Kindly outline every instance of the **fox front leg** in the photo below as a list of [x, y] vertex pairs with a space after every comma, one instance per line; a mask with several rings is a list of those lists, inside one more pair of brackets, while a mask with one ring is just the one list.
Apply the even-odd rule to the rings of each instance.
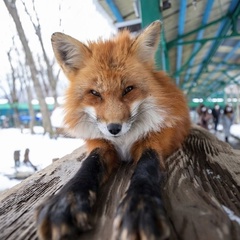
[[153, 240], [168, 239], [170, 235], [170, 230], [165, 217], [163, 205], [160, 192], [160, 183], [163, 176], [160, 170], [158, 155], [152, 150], [146, 150], [138, 162], [129, 187], [123, 199], [118, 208], [114, 223], [114, 233], [113, 240], [126, 240], [149, 239]]
[[37, 209], [37, 219], [38, 235], [40, 240], [51, 239], [55, 240], [58, 239], [73, 239], [74, 234], [84, 231], [89, 230], [91, 227], [89, 219], [93, 205], [94, 205], [99, 186], [104, 178], [105, 170], [103, 162], [101, 160], [101, 155], [100, 155], [97, 150], [91, 152], [89, 156], [84, 161], [81, 167], [74, 177], [55, 195], [51, 197]]

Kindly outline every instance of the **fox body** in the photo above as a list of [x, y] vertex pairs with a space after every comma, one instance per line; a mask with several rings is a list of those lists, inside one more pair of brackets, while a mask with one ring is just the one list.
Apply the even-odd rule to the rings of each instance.
[[[154, 56], [159, 43], [160, 31], [160, 22], [156, 21], [136, 37], [131, 36], [127, 30], [122, 31], [110, 40], [100, 40], [85, 44], [67, 35], [60, 33], [53, 33], [52, 40], [53, 49], [58, 62], [69, 80], [69, 86], [66, 93], [65, 112], [65, 122], [67, 127], [72, 135], [85, 139], [89, 156], [95, 153], [104, 171], [99, 181], [94, 184], [98, 186], [103, 183], [117, 166], [118, 160], [127, 161], [132, 160], [137, 164], [138, 172], [144, 172], [147, 165], [152, 163], [156, 168], [165, 169], [164, 159], [179, 147], [187, 136], [190, 126], [188, 108], [184, 97], [182, 93], [165, 73], [154, 69]], [[137, 194], [139, 176], [148, 176], [148, 172], [139, 175], [136, 173], [133, 177], [131, 189], [135, 189], [132, 194]], [[71, 192], [81, 195], [83, 190], [72, 190], [74, 187], [67, 187], [58, 195], [59, 200]], [[44, 240], [43, 227], [43, 222], [40, 226], [40, 234]], [[48, 217], [40, 214], [41, 209], [39, 215], [40, 222]], [[55, 200], [48, 204], [51, 213], [51, 206], [57, 204]], [[96, 164], [91, 160], [85, 159], [86, 164]], [[56, 230], [47, 229], [49, 236]], [[160, 195], [154, 189], [152, 195]], [[91, 197], [95, 191], [91, 187]], [[148, 193], [152, 183], [149, 182]], [[82, 169], [79, 174], [84, 174]], [[49, 211], [44, 210], [45, 214]]]
[[[123, 160], [133, 159], [137, 161], [145, 148], [153, 148], [162, 156], [166, 157], [181, 144], [189, 129], [189, 117], [187, 105], [183, 95], [164, 72], [159, 72], [154, 69], [154, 56], [159, 42], [160, 30], [159, 22], [156, 22], [134, 39], [127, 30], [122, 32], [112, 39], [105, 41], [90, 42], [86, 45], [68, 36], [58, 33], [53, 36], [53, 48], [58, 61], [70, 81], [69, 87], [66, 96], [66, 102], [65, 107], [66, 111], [65, 122], [72, 135], [85, 139], [90, 152], [102, 144], [112, 152], [116, 151], [117, 156]], [[116, 155], [113, 160], [116, 161]]]

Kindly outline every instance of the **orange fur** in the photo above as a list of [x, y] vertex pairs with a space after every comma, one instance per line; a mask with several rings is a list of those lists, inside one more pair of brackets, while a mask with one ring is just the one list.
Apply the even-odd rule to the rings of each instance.
[[[154, 67], [154, 55], [158, 45], [160, 33], [160, 24], [155, 22], [137, 37], [132, 37], [129, 32], [125, 30], [112, 39], [104, 41], [90, 42], [86, 45], [66, 35], [58, 33], [54, 35], [52, 39], [54, 52], [58, 61], [64, 72], [70, 81], [66, 96], [65, 111], [66, 109], [65, 123], [72, 133], [86, 140], [89, 152], [96, 148], [101, 149], [105, 163], [113, 166], [119, 157], [117, 152], [127, 150], [133, 160], [138, 161], [144, 150], [150, 148], [156, 150], [159, 155], [164, 158], [180, 147], [188, 133], [190, 126], [189, 114], [186, 100], [181, 92], [164, 72], [156, 71]], [[112, 136], [106, 131], [110, 123], [126, 124], [122, 135]], [[134, 110], [137, 114], [132, 124], [133, 114]], [[122, 147], [128, 140], [130, 149], [126, 146]], [[161, 166], [164, 167], [164, 161], [161, 159]], [[129, 87], [133, 88], [127, 93]], [[144, 133], [138, 134], [143, 129]], [[124, 149], [118, 151], [120, 147]]]
[[111, 174], [112, 170], [118, 166], [118, 156], [116, 151], [112, 145], [107, 141], [105, 141], [101, 139], [93, 139], [87, 141], [87, 150], [89, 153], [96, 149], [97, 148], [101, 156], [103, 156], [103, 158], [101, 159], [104, 163], [106, 171], [104, 177], [103, 182], [105, 182]]

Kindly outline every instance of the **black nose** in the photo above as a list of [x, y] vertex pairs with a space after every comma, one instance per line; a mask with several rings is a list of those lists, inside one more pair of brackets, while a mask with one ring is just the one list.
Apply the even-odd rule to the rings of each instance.
[[121, 124], [112, 123], [107, 126], [108, 130], [111, 134], [116, 135], [120, 132], [122, 127]]

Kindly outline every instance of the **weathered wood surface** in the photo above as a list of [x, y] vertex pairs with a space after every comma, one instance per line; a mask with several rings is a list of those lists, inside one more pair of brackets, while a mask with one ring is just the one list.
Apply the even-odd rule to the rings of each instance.
[[[235, 240], [240, 239], [240, 151], [232, 149], [229, 145], [216, 139], [215, 137], [206, 131], [199, 128], [194, 128], [182, 148], [169, 157], [167, 161], [167, 168], [166, 179], [162, 186], [162, 192], [168, 218], [172, 228], [171, 239], [192, 240], [198, 239], [199, 240]], [[11, 239], [18, 240], [37, 239], [34, 215], [34, 211], [37, 205], [41, 202], [48, 196], [53, 194], [61, 188], [75, 173], [78, 169], [84, 156], [84, 148], [79, 148], [72, 153], [57, 161], [45, 169], [35, 174], [22, 182], [22, 183], [0, 195], [0, 239]], [[80, 239], [96, 239], [106, 240], [111, 239], [112, 233], [112, 225], [118, 203], [126, 190], [134, 169], [131, 165], [125, 163], [120, 166], [118, 170], [110, 179], [106, 185], [102, 187], [99, 194], [98, 203], [93, 215], [94, 229], [81, 235]], [[226, 213], [232, 211], [232, 216]]]

